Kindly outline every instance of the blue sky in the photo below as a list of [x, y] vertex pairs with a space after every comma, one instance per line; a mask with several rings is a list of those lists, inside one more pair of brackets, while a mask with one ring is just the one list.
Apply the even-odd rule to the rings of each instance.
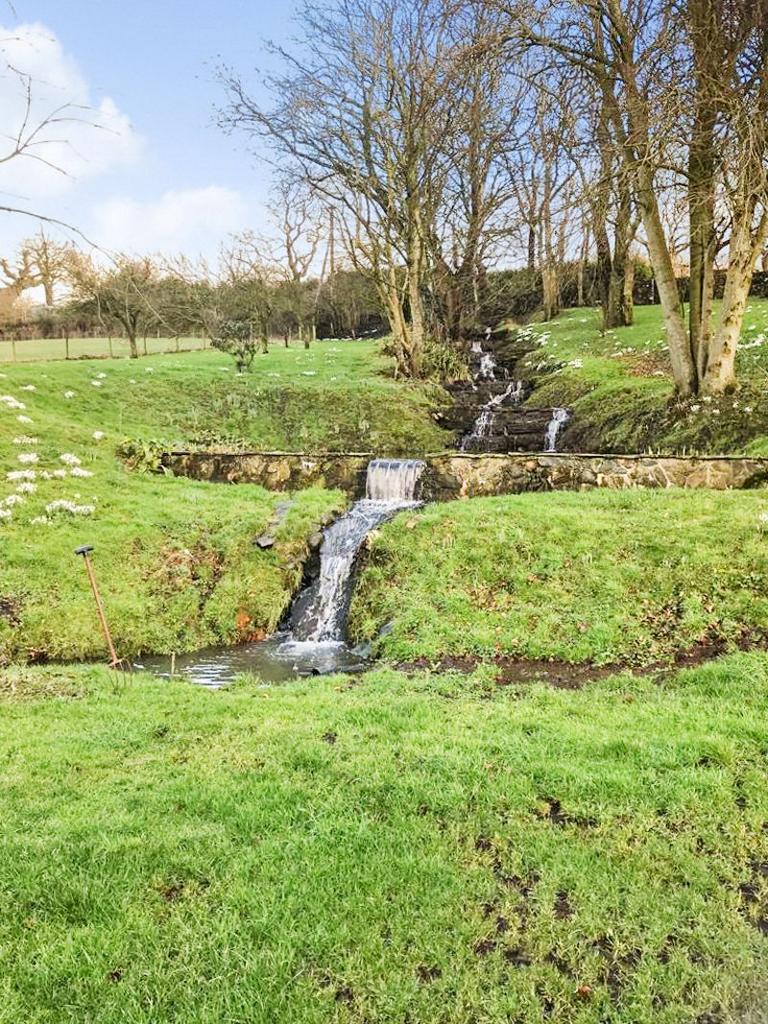
[[[136, 239], [141, 221], [145, 220], [149, 247], [178, 242], [211, 253], [218, 221], [224, 233], [242, 220], [255, 227], [263, 220], [270, 170], [249, 152], [244, 137], [226, 137], [215, 124], [215, 106], [224, 97], [215, 79], [216, 66], [223, 62], [244, 71], [256, 84], [255, 65], [264, 66], [263, 38], [286, 42], [292, 33], [291, 5], [240, 0], [15, 0], [16, 23], [7, 16], [4, 27], [43, 26], [58, 42], [58, 51], [45, 55], [45, 69], [60, 63], [79, 77], [93, 107], [111, 99], [117, 131], [82, 141], [83, 150], [103, 146], [65, 185], [55, 182], [18, 190], [32, 205], [77, 224], [102, 244], [123, 248]], [[6, 248], [22, 228], [8, 225], [0, 233], [0, 247]], [[65, 75], [60, 90], [73, 89]], [[179, 219], [187, 224], [183, 230], [175, 228]], [[18, 186], [17, 175], [7, 192]]]

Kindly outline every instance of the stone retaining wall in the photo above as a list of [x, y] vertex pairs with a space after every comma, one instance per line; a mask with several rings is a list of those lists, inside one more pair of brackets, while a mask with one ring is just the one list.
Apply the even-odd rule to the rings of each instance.
[[[421, 495], [426, 501], [547, 490], [580, 490], [601, 487], [613, 489], [683, 487], [687, 488], [744, 489], [768, 486], [768, 458], [696, 457], [661, 457], [628, 455], [524, 454], [483, 454], [443, 453], [424, 457], [427, 465], [422, 478]], [[364, 494], [367, 463], [375, 456], [367, 453], [326, 453], [314, 455], [287, 453], [260, 453], [172, 452], [165, 455], [162, 464], [174, 474], [201, 480], [234, 483], [255, 483], [272, 490], [289, 491], [314, 486], [343, 490], [353, 498]]]

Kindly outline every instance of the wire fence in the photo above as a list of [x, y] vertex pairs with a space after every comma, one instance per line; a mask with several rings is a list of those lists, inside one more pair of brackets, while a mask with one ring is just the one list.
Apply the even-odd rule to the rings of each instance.
[[[113, 358], [129, 357], [130, 353], [128, 340], [121, 337], [72, 337], [68, 338], [34, 339], [15, 340], [11, 339], [0, 339], [0, 363]], [[198, 351], [211, 347], [206, 337], [186, 337], [174, 338], [149, 336], [138, 340], [139, 353], [145, 355]]]

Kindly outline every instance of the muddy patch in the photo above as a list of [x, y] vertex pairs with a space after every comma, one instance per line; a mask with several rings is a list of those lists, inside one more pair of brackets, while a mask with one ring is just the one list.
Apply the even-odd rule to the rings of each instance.
[[605, 665], [524, 659], [503, 655], [487, 658], [470, 655], [459, 656], [445, 655], [432, 659], [426, 657], [398, 663], [397, 670], [409, 675], [422, 672], [471, 674], [481, 666], [493, 666], [496, 670], [494, 681], [498, 687], [511, 687], [542, 683], [556, 689], [577, 690], [588, 684], [626, 673], [636, 677], [656, 677], [661, 682], [681, 669], [696, 667], [730, 653], [768, 650], [768, 634], [749, 633], [729, 643], [720, 640], [699, 644], [665, 661], [656, 661], [644, 666], [618, 662]]

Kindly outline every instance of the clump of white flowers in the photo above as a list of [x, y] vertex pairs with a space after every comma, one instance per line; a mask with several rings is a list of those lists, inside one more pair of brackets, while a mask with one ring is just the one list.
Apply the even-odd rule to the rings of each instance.
[[77, 456], [71, 453], [64, 453], [59, 456], [59, 460], [65, 464], [71, 467], [80, 465], [81, 461]]
[[0, 519], [4, 519], [7, 520], [11, 518], [12, 512], [8, 509], [0, 508]]
[[37, 475], [35, 470], [14, 470], [6, 473], [6, 480], [13, 482], [22, 481], [34, 481]]
[[35, 385], [31, 384], [23, 386], [22, 386], [20, 390], [30, 392], [35, 392], [37, 389]]
[[94, 505], [79, 505], [74, 502], [64, 499], [58, 499], [46, 505], [46, 512], [50, 515], [59, 514], [77, 516], [85, 516], [93, 514], [95, 507]]
[[32, 525], [48, 525], [51, 523], [51, 519], [45, 516], [37, 516], [30, 521]]
[[95, 379], [91, 381], [92, 386], [99, 388], [102, 387], [102, 381]]
[[14, 397], [9, 395], [2, 395], [0, 398], [0, 403], [6, 405], [9, 409], [18, 410], [23, 410], [27, 407], [21, 402]]
[[14, 437], [12, 443], [17, 446], [28, 445], [34, 445], [39, 443], [39, 439], [25, 435]]
[[71, 477], [84, 478], [89, 478], [93, 476], [92, 472], [77, 466], [70, 470], [69, 474]]
[[102, 440], [105, 436], [105, 432], [100, 430], [94, 431], [92, 436], [94, 440], [98, 441]]
[[2, 501], [2, 505], [6, 507], [11, 507], [20, 504], [24, 502], [24, 498], [17, 494], [13, 494], [8, 496]]
[[71, 390], [66, 390], [64, 394], [65, 399], [71, 399], [75, 397], [76, 394], [77, 393]]
[[24, 425], [31, 425], [34, 421], [29, 417], [24, 414], [17, 416], [17, 421]]
[[18, 461], [23, 464], [30, 464], [39, 462], [39, 457], [37, 453], [27, 452], [23, 452], [18, 455], [17, 458]]
[[21, 482], [17, 488], [17, 493], [22, 494], [30, 494], [35, 493], [37, 489], [37, 485], [33, 483], [27, 482]]

